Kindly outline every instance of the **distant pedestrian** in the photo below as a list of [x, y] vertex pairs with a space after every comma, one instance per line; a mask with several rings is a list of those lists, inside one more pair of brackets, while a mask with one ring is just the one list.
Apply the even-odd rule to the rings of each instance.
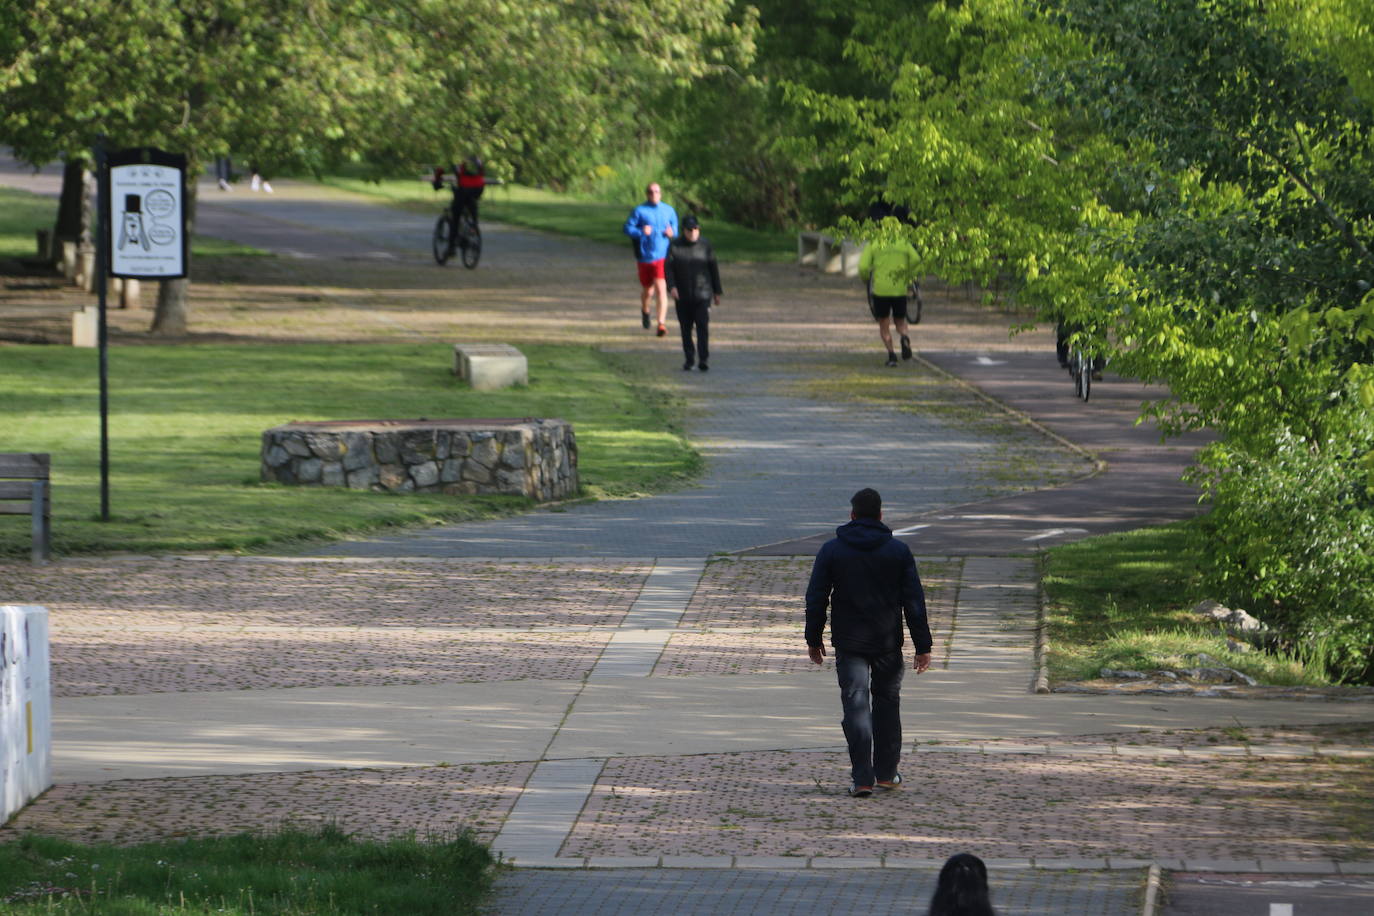
[[903, 781], [897, 770], [902, 743], [900, 691], [903, 674], [903, 622], [914, 643], [913, 665], [918, 675], [930, 668], [932, 644], [923, 589], [912, 553], [882, 522], [881, 497], [877, 491], [866, 487], [852, 496], [850, 522], [836, 529], [837, 536], [824, 544], [816, 556], [806, 594], [805, 639], [811, 661], [820, 666], [824, 658], [823, 634], [828, 610], [843, 711], [842, 725], [851, 761], [851, 797], [867, 797], [878, 791], [896, 789]]
[[215, 161], [216, 175], [218, 186], [223, 191], [228, 191], [232, 190], [232, 167], [230, 157], [226, 156], [218, 156]]
[[257, 164], [253, 164], [250, 169], [250, 186], [251, 190], [256, 191], [262, 190], [269, 194], [274, 192], [270, 180], [264, 177]]
[[868, 286], [871, 312], [878, 324], [880, 337], [887, 351], [887, 366], [896, 367], [898, 363], [892, 340], [891, 329], [894, 322], [900, 339], [902, 360], [911, 360], [913, 353], [909, 336], [907, 295], [910, 284], [916, 277], [919, 257], [909, 241], [894, 242], [876, 242], [866, 245], [860, 257], [859, 271]]
[[[719, 305], [722, 292], [717, 261], [710, 241], [701, 236], [699, 221], [695, 215], [689, 215], [682, 220], [682, 235], [671, 242], [665, 262], [665, 278], [668, 291], [674, 300], [679, 323], [685, 360], [683, 370], [690, 371], [695, 364], [702, 373], [709, 370], [709, 322], [711, 305]], [[696, 335], [695, 346], [693, 342], [694, 328]]]
[[646, 329], [651, 327], [650, 302], [652, 298], [657, 297], [657, 336], [666, 336], [667, 294], [664, 264], [670, 243], [678, 230], [678, 219], [674, 209], [662, 201], [661, 186], [655, 182], [646, 186], [646, 200], [632, 211], [624, 224], [623, 232], [633, 240], [641, 290], [642, 325]]
[[941, 870], [927, 916], [997, 916], [990, 902], [986, 865], [979, 857], [966, 853], [959, 853], [949, 858]]

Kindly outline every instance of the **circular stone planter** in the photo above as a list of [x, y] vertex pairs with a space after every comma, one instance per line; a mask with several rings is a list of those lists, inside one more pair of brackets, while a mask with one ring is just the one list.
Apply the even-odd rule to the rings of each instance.
[[518, 419], [364, 420], [293, 422], [263, 432], [261, 456], [262, 480], [291, 484], [329, 486], [397, 492], [439, 492], [451, 494], [518, 493], [542, 502], [576, 496], [579, 487], [576, 445], [572, 425], [561, 419]]

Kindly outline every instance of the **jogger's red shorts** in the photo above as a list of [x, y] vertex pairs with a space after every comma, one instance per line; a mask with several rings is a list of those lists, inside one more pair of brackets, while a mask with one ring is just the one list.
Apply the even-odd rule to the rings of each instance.
[[652, 287], [656, 279], [665, 279], [664, 265], [666, 259], [659, 259], [651, 262], [637, 262], [639, 279], [643, 287]]

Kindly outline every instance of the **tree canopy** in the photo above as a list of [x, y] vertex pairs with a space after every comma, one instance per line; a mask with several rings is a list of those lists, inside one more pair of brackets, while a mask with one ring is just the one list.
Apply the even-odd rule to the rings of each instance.
[[[1166, 382], [1172, 397], [1153, 410], [1169, 430], [1208, 425], [1224, 435], [1203, 457], [1215, 521], [1244, 519], [1244, 535], [1217, 549], [1218, 581], [1242, 593], [1276, 602], [1296, 644], [1333, 640], [1332, 665], [1349, 677], [1374, 670], [1374, 588], [1348, 579], [1299, 614], [1286, 576], [1362, 567], [1331, 562], [1332, 556], [1374, 551], [1368, 516], [1374, 508], [1374, 464], [1362, 418], [1374, 407], [1374, 181], [1374, 115], [1360, 80], [1364, 63], [1343, 41], [1304, 42], [1314, 24], [1359, 15], [1360, 0], [1334, 0], [1274, 11], [1256, 0], [975, 0], [963, 3], [927, 2], [877, 23], [860, 19], [845, 52], [875, 76], [889, 75], [882, 92], [860, 95], [795, 86], [795, 102], [840, 132], [824, 152], [847, 169], [843, 186], [853, 204], [881, 196], [910, 209], [915, 226], [842, 221], [844, 229], [864, 237], [904, 233], [924, 255], [926, 269], [949, 280], [1005, 278], [1021, 302], [1074, 328], [1085, 346], [1107, 355], [1128, 375]], [[1343, 515], [1342, 530], [1366, 532], [1311, 563], [1294, 557], [1321, 555], [1287, 537], [1283, 562], [1255, 562], [1257, 539], [1273, 539], [1276, 517], [1253, 511], [1265, 498], [1274, 513], [1297, 511], [1277, 477], [1268, 496], [1232, 483], [1242, 468], [1294, 443], [1317, 457], [1333, 489], [1350, 495], [1327, 511]], [[1310, 462], [1294, 461], [1290, 473], [1315, 473]]]

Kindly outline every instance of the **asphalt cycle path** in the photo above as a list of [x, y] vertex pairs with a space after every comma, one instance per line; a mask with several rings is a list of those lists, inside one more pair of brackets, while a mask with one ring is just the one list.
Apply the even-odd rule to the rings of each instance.
[[[917, 553], [937, 551], [958, 555], [1015, 555], [1096, 535], [1183, 520], [1199, 514], [1198, 489], [1181, 479], [1211, 435], [1201, 431], [1163, 439], [1154, 422], [1135, 423], [1146, 405], [1160, 399], [1160, 389], [1107, 372], [1087, 403], [1074, 396], [1068, 374], [1058, 369], [1053, 350], [1042, 352], [1011, 352], [943, 351], [922, 353], [921, 358], [967, 384], [1089, 460], [1092, 470], [1062, 485], [925, 511], [888, 513], [890, 526]], [[829, 535], [819, 534], [804, 539], [784, 540], [748, 551], [753, 555], [813, 554]]]

